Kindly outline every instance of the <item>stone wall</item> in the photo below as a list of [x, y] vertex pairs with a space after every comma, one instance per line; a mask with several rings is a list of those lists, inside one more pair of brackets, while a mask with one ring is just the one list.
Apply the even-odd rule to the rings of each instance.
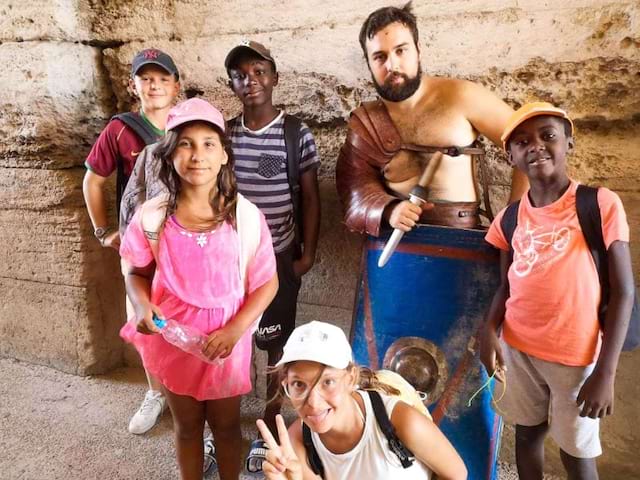
[[[185, 94], [199, 94], [220, 106], [229, 117], [241, 109], [228, 87], [222, 62], [227, 50], [246, 37], [266, 43], [275, 55], [281, 76], [276, 93], [277, 104], [306, 118], [316, 137], [323, 162], [321, 177], [323, 215], [318, 263], [307, 277], [301, 294], [302, 310], [316, 315], [349, 318], [354, 295], [360, 239], [344, 231], [333, 184], [335, 161], [349, 112], [361, 101], [374, 95], [356, 37], [366, 14], [387, 2], [327, 0], [218, 1], [202, 0], [40, 0], [28, 2], [0, 1], [0, 56], [3, 93], [0, 97], [0, 279], [0, 354], [81, 374], [100, 373], [122, 363], [125, 353], [116, 333], [123, 320], [122, 289], [116, 253], [102, 250], [93, 238], [81, 194], [84, 157], [111, 114], [132, 107], [126, 85], [131, 57], [141, 47], [155, 46], [171, 53], [180, 67]], [[571, 173], [580, 180], [605, 185], [619, 192], [626, 206], [634, 238], [640, 231], [640, 174], [637, 166], [640, 146], [640, 8], [637, 1], [571, 0], [560, 2], [522, 0], [414, 1], [420, 25], [423, 68], [432, 74], [456, 76], [482, 82], [515, 107], [532, 99], [549, 100], [569, 110], [577, 125], [577, 149], [571, 159]], [[630, 478], [637, 474], [636, 450], [640, 447], [640, 436], [627, 419], [636, 418], [640, 384], [634, 376], [640, 366], [640, 353], [623, 355], [618, 379], [616, 415], [602, 424], [605, 453], [601, 461], [603, 478]], [[492, 150], [492, 195], [503, 205], [508, 189], [509, 170], [500, 154]], [[503, 457], [512, 461], [512, 441], [506, 440]], [[640, 263], [640, 247], [633, 250], [636, 277]], [[559, 469], [557, 455], [549, 448], [553, 468]]]

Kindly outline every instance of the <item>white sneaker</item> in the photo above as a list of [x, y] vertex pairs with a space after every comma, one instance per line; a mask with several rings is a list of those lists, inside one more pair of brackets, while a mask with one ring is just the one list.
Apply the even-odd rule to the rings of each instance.
[[166, 406], [166, 400], [160, 391], [149, 390], [146, 394], [141, 406], [131, 419], [128, 428], [129, 432], [133, 434], [143, 434], [150, 430], [155, 425], [162, 414]]

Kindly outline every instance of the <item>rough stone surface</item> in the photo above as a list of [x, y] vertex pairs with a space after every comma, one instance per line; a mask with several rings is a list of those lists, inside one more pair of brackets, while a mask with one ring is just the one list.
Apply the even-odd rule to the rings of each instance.
[[596, 121], [598, 126], [605, 126], [607, 121], [630, 120], [637, 116], [640, 106], [640, 99], [636, 93], [640, 84], [638, 73], [637, 59], [627, 59], [619, 57], [608, 58], [598, 57], [576, 61], [550, 62], [548, 58], [536, 57], [512, 71], [494, 68], [489, 69], [486, 76], [471, 77], [493, 89], [516, 108], [528, 101], [540, 100], [559, 105], [568, 110], [579, 126], [590, 120]]
[[[0, 324], [0, 354], [80, 374], [104, 371], [122, 361], [136, 363], [136, 355], [116, 337], [124, 318], [122, 281], [115, 252], [101, 250], [93, 238], [81, 195], [82, 162], [108, 117], [135, 104], [127, 88], [131, 58], [139, 49], [154, 45], [171, 53], [180, 67], [184, 96], [200, 95], [218, 105], [228, 118], [240, 112], [240, 105], [228, 87], [222, 60], [230, 48], [246, 37], [260, 41], [272, 48], [281, 78], [274, 97], [277, 105], [303, 117], [312, 128], [323, 162], [320, 172], [323, 215], [317, 264], [305, 278], [300, 298], [300, 319], [337, 319], [348, 329], [360, 258], [360, 239], [345, 230], [333, 183], [335, 163], [350, 110], [375, 94], [356, 36], [366, 15], [388, 1], [291, 0], [227, 2], [200, 0], [67, 0], [19, 2], [8, 0], [0, 4], [0, 63], [11, 66], [0, 71], [4, 91], [0, 99]], [[532, 100], [548, 100], [568, 109], [576, 122], [576, 148], [569, 160], [570, 174], [581, 181], [607, 186], [619, 192], [626, 206], [633, 239], [640, 235], [640, 74], [640, 7], [636, 1], [576, 0], [557, 2], [526, 0], [414, 1], [419, 22], [423, 69], [433, 74], [455, 76], [481, 82], [515, 107]], [[617, 414], [602, 425], [605, 454], [600, 461], [603, 479], [632, 478], [637, 469], [636, 451], [640, 448], [640, 435], [633, 430], [634, 402], [639, 390], [632, 374], [640, 367], [640, 353], [623, 355], [617, 382]], [[507, 202], [511, 170], [503, 154], [488, 145], [490, 191], [495, 211]], [[554, 472], [562, 472], [555, 448], [549, 447], [549, 466]], [[513, 440], [505, 436], [504, 458], [511, 459]], [[635, 273], [640, 271], [640, 249], [632, 247]], [[116, 457], [126, 463], [128, 448], [115, 448]], [[23, 478], [30, 478], [31, 467], [17, 462]], [[146, 444], [141, 456], [152, 453], [153, 444]], [[145, 477], [130, 470], [122, 478]], [[59, 427], [69, 420], [64, 416], [55, 420]], [[84, 450], [82, 456], [96, 455], [94, 451]]]
[[65, 168], [82, 164], [90, 147], [113, 110], [114, 106], [102, 67], [101, 50], [88, 46], [54, 42], [0, 43], [0, 63], [12, 66], [0, 72], [0, 79], [7, 89], [0, 99], [0, 137], [4, 139], [0, 144], [0, 167], [32, 168], [36, 169]]
[[[639, 17], [636, 3], [632, 1], [615, 2], [578, 0], [561, 3], [507, 0], [481, 1], [416, 2], [414, 9], [418, 17], [425, 64], [430, 71], [442, 74], [477, 74], [488, 70], [498, 64], [509, 70], [519, 67], [524, 59], [543, 57], [553, 62], [590, 58], [614, 52], [616, 56], [634, 58], [637, 54]], [[336, 0], [325, 2], [297, 0], [292, 2], [274, 1], [265, 3], [254, 0], [243, 2], [241, 9], [232, 3], [207, 2], [202, 0], [172, 2], [162, 8], [153, 0], [138, 1], [134, 3], [104, 2], [107, 15], [97, 18], [94, 29], [105, 41], [122, 40], [129, 42], [140, 41], [141, 33], [137, 19], [144, 18], [146, 24], [144, 40], [167, 40], [191, 44], [196, 41], [209, 43], [211, 53], [217, 52], [218, 66], [229, 47], [245, 36], [271, 45], [287, 70], [319, 72], [345, 79], [352, 86], [356, 80], [369, 77], [356, 41], [360, 26], [368, 13], [389, 2], [360, 0], [346, 3]], [[190, 11], [199, 11], [197, 18], [188, 15]]]
[[107, 286], [78, 287], [9, 279], [0, 277], [0, 299], [2, 297], [0, 330], [2, 341], [0, 345], [0, 356], [16, 358], [34, 363], [49, 365], [66, 372], [84, 375], [106, 370], [121, 363], [121, 348], [114, 334], [117, 325], [121, 323], [120, 312], [124, 305], [114, 301], [115, 295], [114, 289]]
[[341, 210], [333, 182], [326, 180], [321, 182], [321, 194], [323, 201], [323, 206], [319, 249], [313, 271], [304, 277], [299, 298], [299, 302], [318, 305], [343, 308], [348, 310], [352, 308], [359, 265], [362, 240], [359, 236], [348, 232], [345, 226], [340, 222]]
[[[41, 33], [48, 41], [13, 42], [0, 44], [0, 60], [13, 68], [4, 69], [0, 75], [7, 90], [0, 100], [0, 135], [4, 140], [0, 142], [0, 277], [2, 283], [3, 313], [0, 319], [0, 327], [6, 332], [1, 343], [3, 354], [56, 366], [65, 371], [83, 374], [106, 370], [122, 362], [122, 347], [117, 338], [118, 327], [122, 322], [122, 287], [115, 256], [101, 250], [93, 237], [81, 192], [84, 157], [115, 106], [102, 64], [102, 50], [84, 45], [58, 42], [55, 34]], [[40, 27], [44, 28], [50, 11], [43, 7]], [[59, 2], [55, 8], [72, 8], [72, 2]]]
[[0, 235], [2, 242], [0, 249], [1, 254], [11, 261], [5, 262], [0, 266], [0, 276], [45, 283], [76, 286], [82, 286], [84, 281], [83, 273], [87, 255], [82, 250], [88, 232], [83, 232], [78, 221], [84, 217], [84, 212], [78, 208], [74, 209], [52, 209], [45, 213], [26, 210], [0, 210], [0, 220], [3, 226]]
[[23, 42], [28, 41], [56, 41], [60, 40], [87, 41], [92, 38], [90, 31], [94, 13], [87, 16], [89, 0], [32, 0], [27, 2], [11, 0], [5, 0], [0, 5], [0, 42], [9, 41]]

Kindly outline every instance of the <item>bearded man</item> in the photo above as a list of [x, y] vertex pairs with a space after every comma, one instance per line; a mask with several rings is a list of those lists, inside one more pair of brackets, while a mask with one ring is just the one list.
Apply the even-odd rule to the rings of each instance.
[[[473, 229], [479, 225], [480, 205], [473, 158], [481, 159], [480, 170], [486, 176], [483, 150], [477, 146], [477, 137], [482, 134], [496, 144], [500, 145], [500, 135], [513, 111], [508, 105], [482, 86], [465, 80], [429, 76], [421, 72], [417, 24], [409, 3], [402, 8], [387, 7], [376, 10], [365, 21], [360, 32], [360, 42], [376, 89], [381, 99], [373, 102], [366, 102], [351, 114], [347, 138], [338, 158], [336, 174], [338, 192], [345, 211], [345, 223], [350, 230], [377, 236], [383, 223], [407, 232], [418, 222]], [[422, 208], [406, 200], [409, 192], [416, 184], [425, 167], [428, 168], [428, 202]], [[527, 186], [526, 178], [517, 171], [513, 173], [511, 198], [519, 198]], [[438, 161], [428, 162], [437, 150], [444, 154]], [[485, 210], [488, 210], [488, 193], [485, 185]]]

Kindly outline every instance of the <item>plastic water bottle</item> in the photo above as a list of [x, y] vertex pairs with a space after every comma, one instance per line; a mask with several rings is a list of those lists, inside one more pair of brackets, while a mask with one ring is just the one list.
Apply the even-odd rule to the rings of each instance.
[[216, 365], [221, 365], [224, 361], [224, 359], [217, 357], [213, 359], [209, 359], [203, 352], [208, 337], [195, 328], [179, 323], [172, 319], [161, 319], [154, 313], [153, 318], [154, 323], [160, 330], [160, 332], [166, 341], [186, 352], [195, 356], [205, 362]]

